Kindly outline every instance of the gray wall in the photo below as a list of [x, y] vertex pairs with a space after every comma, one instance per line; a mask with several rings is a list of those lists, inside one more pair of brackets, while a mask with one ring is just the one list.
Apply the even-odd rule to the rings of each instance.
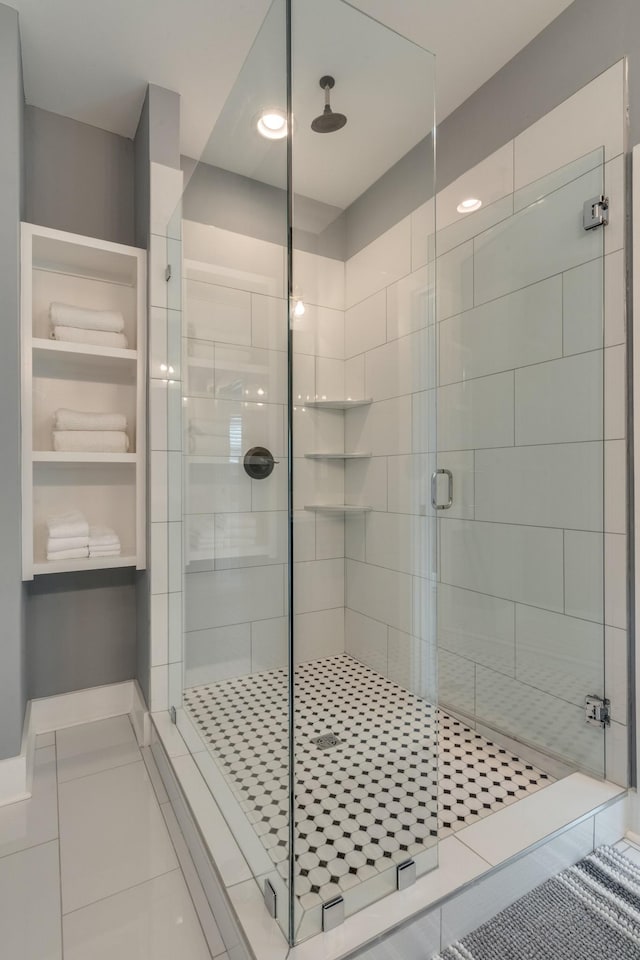
[[[28, 698], [47, 696], [135, 677], [136, 640], [135, 572], [131, 570], [105, 570], [40, 576], [27, 586], [26, 625], [26, 684]], [[134, 221], [134, 148], [131, 140], [29, 105], [25, 108], [24, 155], [26, 220], [44, 226], [131, 245], [135, 244]]]
[[3, 371], [0, 380], [0, 492], [0, 759], [19, 754], [26, 695], [24, 627], [23, 622], [23, 590], [21, 581], [20, 470], [20, 350], [19, 327], [19, 260], [22, 195], [22, 150], [23, 92], [18, 18], [15, 10], [0, 4], [0, 116], [2, 120], [2, 136], [0, 140], [0, 321], [2, 336]]
[[38, 577], [28, 585], [28, 601], [26, 611], [28, 643], [28, 695], [30, 699], [64, 693], [97, 685], [128, 680], [135, 677], [136, 638], [136, 601], [133, 571], [114, 569], [63, 575], [58, 574]]
[[92, 126], [28, 105], [25, 110], [25, 164], [26, 218], [29, 222], [111, 241], [134, 245], [134, 150], [132, 141]]
[[[182, 157], [182, 167], [185, 177], [185, 188], [183, 200], [183, 215], [186, 219], [208, 224], [277, 244], [286, 244], [287, 232], [287, 193], [284, 189], [202, 162]], [[294, 246], [298, 249], [336, 259], [346, 259], [346, 236], [344, 213], [338, 208], [297, 194], [294, 201]]]
[[[440, 123], [437, 129], [437, 186], [441, 189], [511, 139], [623, 57], [629, 57], [629, 93], [632, 144], [640, 142], [640, 1], [636, 0], [577, 0], [456, 110]], [[431, 142], [427, 137], [347, 209], [347, 256], [351, 256], [430, 197], [432, 180], [430, 164]]]

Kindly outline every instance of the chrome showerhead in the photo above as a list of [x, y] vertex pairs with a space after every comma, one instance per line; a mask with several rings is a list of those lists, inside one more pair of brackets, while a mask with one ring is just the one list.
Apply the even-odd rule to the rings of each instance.
[[344, 127], [347, 122], [347, 117], [343, 114], [333, 112], [330, 105], [330, 90], [335, 86], [335, 81], [333, 77], [329, 76], [323, 76], [319, 82], [320, 87], [325, 91], [325, 104], [323, 113], [314, 119], [311, 124], [312, 130], [319, 133], [329, 133], [334, 132]]

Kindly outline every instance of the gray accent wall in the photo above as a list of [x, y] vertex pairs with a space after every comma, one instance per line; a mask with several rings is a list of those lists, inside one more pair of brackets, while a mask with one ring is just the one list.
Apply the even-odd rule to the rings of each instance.
[[125, 137], [28, 105], [25, 110], [24, 150], [25, 154], [26, 221], [79, 234], [131, 245], [135, 244], [134, 221], [134, 155], [133, 142]]
[[[629, 95], [632, 144], [640, 141], [640, 3], [636, 0], [577, 0], [437, 127], [437, 189], [441, 189], [517, 135], [626, 55], [629, 62]], [[429, 199], [431, 178], [428, 159], [431, 151], [429, 136], [403, 158], [346, 210], [347, 257], [351, 256], [401, 219], [413, 208]]]
[[129, 680], [135, 676], [136, 640], [136, 600], [133, 571], [126, 568], [40, 576], [28, 584], [26, 616], [28, 643], [28, 699], [60, 694], [93, 686]]
[[23, 88], [18, 17], [16, 11], [0, 4], [0, 116], [2, 120], [2, 137], [0, 141], [0, 322], [2, 329], [3, 372], [0, 378], [0, 451], [0, 617], [0, 759], [19, 754], [26, 697], [23, 587], [21, 580], [21, 535], [20, 512], [21, 495], [19, 277], [20, 223], [22, 212], [22, 158]]
[[[209, 164], [182, 157], [182, 166], [186, 184], [183, 201], [183, 215], [185, 219], [207, 224], [265, 241], [281, 244], [287, 229], [287, 195], [285, 190]], [[340, 208], [296, 194], [294, 202], [294, 244], [297, 249], [339, 260], [346, 260], [346, 238], [344, 214]]]

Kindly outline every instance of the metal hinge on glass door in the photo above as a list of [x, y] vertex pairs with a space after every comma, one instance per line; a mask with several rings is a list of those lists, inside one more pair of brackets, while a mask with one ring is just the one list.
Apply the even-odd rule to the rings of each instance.
[[604, 728], [610, 725], [610, 700], [594, 695], [587, 695], [585, 698], [585, 719], [588, 724]]
[[[434, 509], [439, 510], [449, 509], [452, 505], [453, 501], [453, 475], [451, 471], [445, 468], [439, 468], [432, 473], [431, 480], [431, 502]], [[438, 480], [439, 476], [445, 476], [447, 479], [448, 492], [446, 501], [442, 503], [438, 503], [438, 489], [439, 485]]]
[[609, 199], [603, 195], [598, 196], [584, 202], [583, 209], [583, 225], [585, 230], [591, 230], [600, 226], [606, 226], [609, 221]]

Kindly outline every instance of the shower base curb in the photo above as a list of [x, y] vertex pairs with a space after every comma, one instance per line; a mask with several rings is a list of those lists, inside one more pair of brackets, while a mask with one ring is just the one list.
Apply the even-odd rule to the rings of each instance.
[[439, 843], [439, 866], [402, 892], [392, 893], [348, 918], [343, 924], [330, 932], [318, 934], [290, 948], [276, 921], [267, 914], [260, 889], [215, 802], [189, 749], [204, 750], [202, 743], [187, 744], [167, 713], [151, 714], [151, 748], [232, 960], [338, 960], [359, 952], [371, 958], [386, 955], [393, 941], [399, 940], [405, 960], [428, 956], [425, 947], [430, 944], [435, 952], [450, 941], [445, 934], [443, 918], [451, 901], [475, 887], [483, 910], [473, 915], [476, 927], [509, 904], [493, 894], [483, 899], [478, 890], [483, 883], [493, 884], [503, 876], [510, 879], [501, 885], [514, 900], [565, 866], [571, 865], [600, 843], [619, 840], [627, 826], [627, 789], [577, 772], [447, 838]]

